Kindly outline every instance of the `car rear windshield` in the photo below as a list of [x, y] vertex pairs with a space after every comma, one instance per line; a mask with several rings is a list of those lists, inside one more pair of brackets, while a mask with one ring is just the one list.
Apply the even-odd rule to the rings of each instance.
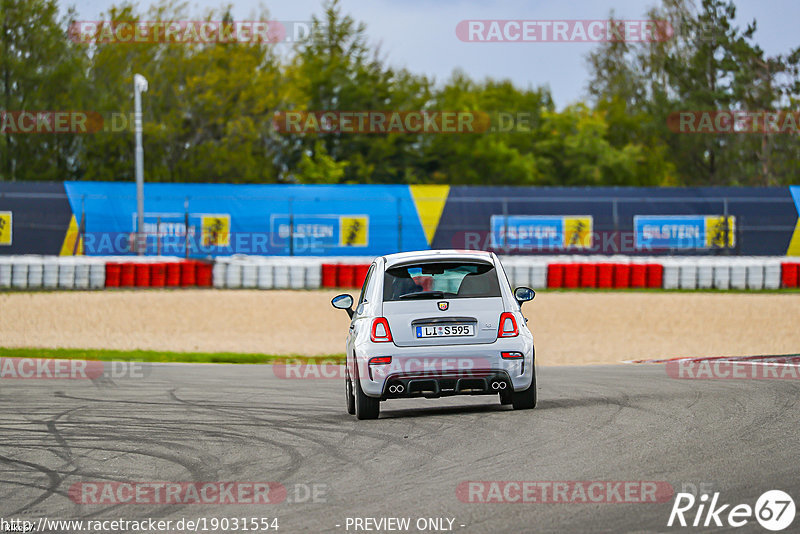
[[450, 263], [434, 262], [400, 266], [388, 269], [385, 273], [384, 286], [384, 302], [419, 299], [500, 297], [500, 291], [496, 269], [491, 264], [462, 262]]

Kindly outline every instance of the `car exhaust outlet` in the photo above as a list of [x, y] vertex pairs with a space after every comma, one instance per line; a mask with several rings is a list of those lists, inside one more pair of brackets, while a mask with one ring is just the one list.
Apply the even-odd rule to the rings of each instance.
[[396, 391], [397, 393], [401, 393], [404, 391], [404, 387], [401, 383], [394, 387], [396, 387]]
[[499, 382], [498, 385], [499, 389], [506, 389], [507, 385], [505, 382]]
[[393, 385], [389, 386], [389, 392], [392, 393], [396, 393], [397, 391], [397, 387], [396, 385]]
[[500, 383], [498, 382], [493, 382], [491, 385], [492, 389], [497, 390], [499, 389], [500, 385]]

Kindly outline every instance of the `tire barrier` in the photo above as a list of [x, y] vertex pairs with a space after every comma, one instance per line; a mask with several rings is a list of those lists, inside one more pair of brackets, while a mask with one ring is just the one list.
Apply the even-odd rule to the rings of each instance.
[[800, 262], [795, 263], [783, 262], [781, 265], [781, 281], [782, 287], [789, 288], [795, 288], [799, 286], [798, 280], [800, 277]]
[[[246, 256], [222, 257], [213, 262], [166, 257], [129, 257], [43, 256], [26, 255], [22, 256], [0, 256], [0, 289], [33, 290], [124, 288], [160, 288], [205, 287], [240, 289], [310, 289], [326, 288], [359, 289], [367, 274], [372, 258], [301, 258]], [[771, 290], [800, 288], [800, 259], [781, 257], [637, 257], [615, 256], [511, 256], [501, 257], [505, 273], [512, 287], [526, 286], [536, 289], [632, 289], [711, 290]]]

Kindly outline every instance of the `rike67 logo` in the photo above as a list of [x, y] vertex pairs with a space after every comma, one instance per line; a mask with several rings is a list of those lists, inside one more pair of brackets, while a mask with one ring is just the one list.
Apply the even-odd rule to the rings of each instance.
[[692, 493], [677, 493], [667, 525], [671, 527], [676, 523], [682, 527], [702, 527], [707, 528], [711, 526], [721, 527], [726, 526], [736, 528], [744, 526], [754, 519], [764, 528], [771, 531], [782, 531], [791, 525], [795, 517], [795, 504], [791, 496], [781, 490], [771, 490], [762, 494], [757, 500], [754, 507], [747, 504], [740, 504], [733, 506], [719, 502], [720, 493], [716, 492], [709, 498], [709, 494], [703, 494], [697, 499]]

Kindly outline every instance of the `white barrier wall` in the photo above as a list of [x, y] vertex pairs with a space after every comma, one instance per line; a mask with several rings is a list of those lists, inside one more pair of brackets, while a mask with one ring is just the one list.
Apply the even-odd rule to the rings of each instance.
[[[500, 258], [512, 287], [525, 286], [540, 289], [548, 287], [548, 267], [555, 264], [583, 269], [591, 266], [578, 267], [574, 264], [595, 264], [598, 268], [607, 263], [631, 268], [654, 265], [663, 267], [660, 283], [662, 289], [773, 290], [800, 285], [796, 281], [800, 276], [800, 258], [774, 257], [713, 257], [709, 256], [683, 257], [561, 256], [506, 256]], [[337, 286], [336, 275], [333, 282], [323, 280], [323, 266], [337, 268], [341, 265], [360, 269], [362, 280], [366, 267], [373, 258], [288, 257], [234, 256], [218, 258], [212, 269], [212, 287], [238, 289], [314, 289]], [[106, 263], [175, 261], [179, 258], [100, 257], [68, 256], [0, 256], [0, 289], [34, 290], [77, 289], [99, 289], [105, 287]], [[784, 278], [787, 265], [789, 269], [796, 268], [794, 278]]]

